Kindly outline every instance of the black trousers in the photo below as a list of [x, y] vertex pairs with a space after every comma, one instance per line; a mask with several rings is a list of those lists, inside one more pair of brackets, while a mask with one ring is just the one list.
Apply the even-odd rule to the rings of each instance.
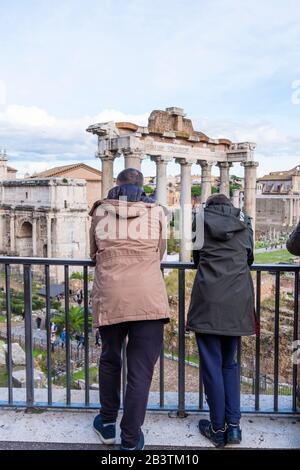
[[101, 408], [100, 413], [104, 422], [111, 423], [116, 421], [120, 405], [121, 370], [122, 363], [121, 352], [124, 340], [128, 335], [128, 340], [126, 348], [127, 366], [127, 384], [125, 396], [123, 416], [120, 424], [122, 444], [128, 447], [135, 447], [139, 440], [141, 428], [144, 421], [154, 367], [162, 348], [164, 323], [162, 320], [146, 320], [121, 323], [99, 328], [102, 344], [102, 350], [99, 367], [99, 380], [100, 402]]

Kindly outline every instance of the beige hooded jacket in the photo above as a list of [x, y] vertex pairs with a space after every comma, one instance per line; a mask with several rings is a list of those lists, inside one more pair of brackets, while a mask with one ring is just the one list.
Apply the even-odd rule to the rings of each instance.
[[106, 199], [95, 203], [90, 213], [92, 220], [90, 231], [90, 256], [96, 263], [94, 282], [91, 296], [92, 300], [93, 322], [95, 327], [120, 323], [128, 321], [166, 319], [169, 317], [169, 308], [165, 285], [160, 268], [160, 263], [166, 248], [166, 216], [163, 207], [154, 203], [136, 202], [129, 202], [120, 200]]

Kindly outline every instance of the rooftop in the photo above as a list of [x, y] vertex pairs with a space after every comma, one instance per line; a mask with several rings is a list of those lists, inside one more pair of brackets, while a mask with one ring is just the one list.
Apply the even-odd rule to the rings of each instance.
[[53, 177], [63, 175], [67, 172], [68, 172], [75, 169], [84, 169], [97, 175], [97, 176], [101, 176], [102, 172], [84, 163], [74, 163], [72, 164], [54, 167], [49, 169], [32, 175], [30, 178], [36, 178]]
[[258, 181], [271, 180], [290, 180], [292, 176], [300, 176], [300, 166], [298, 165], [290, 170], [283, 171], [271, 172], [269, 174], [265, 175], [262, 177], [258, 178]]

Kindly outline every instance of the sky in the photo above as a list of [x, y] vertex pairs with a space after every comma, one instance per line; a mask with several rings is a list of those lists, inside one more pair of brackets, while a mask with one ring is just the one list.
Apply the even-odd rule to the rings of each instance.
[[[10, 165], [18, 169], [20, 175], [75, 162], [84, 162], [100, 169], [102, 164], [95, 157], [97, 138], [85, 132], [88, 125], [109, 120], [124, 120], [146, 125], [150, 110], [176, 106], [184, 108], [186, 115], [193, 120], [194, 128], [214, 138], [223, 137], [236, 141], [254, 141], [257, 145], [255, 158], [259, 163], [258, 174], [263, 175], [271, 171], [286, 170], [300, 163], [300, 4], [298, 0], [163, 0], [11, 0], [0, 0], [0, 148], [6, 148]], [[155, 164], [146, 160], [141, 166], [146, 175], [155, 174]], [[173, 163], [167, 167], [170, 174], [179, 173], [179, 165]], [[122, 169], [123, 160], [118, 158], [115, 165], [115, 173]], [[242, 168], [237, 165], [230, 171], [242, 175]], [[192, 172], [200, 174], [200, 169], [195, 165]]]

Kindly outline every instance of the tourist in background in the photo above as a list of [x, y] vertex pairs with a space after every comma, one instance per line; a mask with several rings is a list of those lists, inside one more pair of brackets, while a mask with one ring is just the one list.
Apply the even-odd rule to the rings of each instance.
[[300, 221], [299, 221], [297, 226], [291, 234], [288, 239], [286, 244], [288, 251], [292, 254], [296, 256], [300, 256]]
[[145, 195], [143, 191], [143, 176], [140, 171], [133, 169], [125, 169], [118, 175], [117, 186], [109, 191], [107, 199], [95, 203], [90, 213], [92, 220], [90, 232], [90, 256], [96, 263], [94, 282], [91, 296], [94, 326], [100, 330], [102, 349], [99, 368], [100, 414], [94, 419], [94, 428], [104, 443], [109, 444], [115, 443], [117, 414], [120, 406], [121, 356], [122, 346], [127, 337], [126, 349], [127, 363], [127, 382], [123, 415], [121, 422], [121, 450], [140, 450], [144, 448], [144, 436], [142, 430], [154, 367], [162, 348], [164, 323], [170, 317], [166, 290], [160, 267], [160, 262], [166, 249], [165, 230], [165, 216], [163, 208]]
[[63, 328], [63, 329], [60, 335], [61, 345], [62, 349], [64, 349], [66, 341], [66, 328]]
[[36, 324], [37, 330], [40, 330], [41, 328], [42, 318], [39, 316], [37, 316], [36, 320]]
[[84, 349], [85, 341], [84, 335], [81, 331], [81, 333], [75, 336], [75, 338], [77, 342], [77, 352], [79, 352], [80, 348]]
[[95, 346], [100, 347], [101, 345], [101, 340], [99, 328], [96, 328], [95, 339]]
[[50, 338], [51, 350], [54, 354], [55, 350], [56, 340], [57, 330], [57, 326], [53, 321], [50, 325]]
[[241, 442], [242, 436], [240, 426], [240, 382], [239, 367], [236, 360], [237, 349], [241, 336], [254, 334], [256, 329], [254, 307], [254, 290], [249, 266], [253, 263], [253, 235], [250, 219], [239, 209], [235, 208], [225, 195], [219, 194], [209, 197], [203, 212], [193, 220], [193, 230], [196, 240], [201, 230], [201, 216], [204, 221], [204, 244], [192, 251], [197, 271], [192, 291], [187, 323], [187, 329], [195, 332], [200, 358], [204, 386], [210, 413], [210, 421], [201, 419], [199, 423], [199, 431], [217, 447], [223, 447], [226, 443], [237, 444]]

